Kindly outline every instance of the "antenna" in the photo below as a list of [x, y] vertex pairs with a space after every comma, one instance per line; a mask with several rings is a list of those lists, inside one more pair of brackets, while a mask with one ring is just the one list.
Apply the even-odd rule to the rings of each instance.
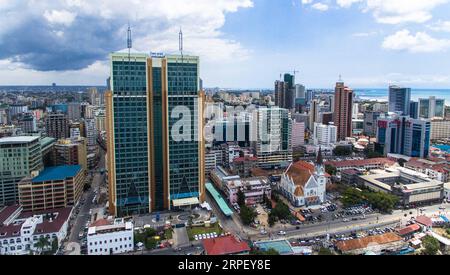
[[343, 82], [342, 79], [342, 75], [340, 73], [339, 78], [339, 82]]
[[127, 40], [127, 46], [129, 54], [129, 58], [131, 54], [132, 42], [132, 35], [130, 23], [129, 21], [128, 23]]
[[182, 29], [180, 26], [179, 39], [179, 50], [181, 54], [182, 57], [183, 55], [183, 34]]

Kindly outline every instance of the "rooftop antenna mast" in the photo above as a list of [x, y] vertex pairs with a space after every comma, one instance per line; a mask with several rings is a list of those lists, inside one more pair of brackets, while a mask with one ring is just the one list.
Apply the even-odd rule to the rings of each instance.
[[179, 50], [182, 57], [183, 57], [183, 34], [182, 29], [180, 26], [179, 39]]
[[127, 44], [129, 59], [131, 58], [132, 39], [132, 35], [130, 23], [128, 21], [127, 41]]

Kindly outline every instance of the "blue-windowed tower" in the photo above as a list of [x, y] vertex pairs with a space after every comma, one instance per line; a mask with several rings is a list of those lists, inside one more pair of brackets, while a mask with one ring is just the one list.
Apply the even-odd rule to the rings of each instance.
[[179, 55], [152, 55], [128, 50], [111, 54], [111, 91], [106, 93], [108, 146], [108, 169], [110, 212], [117, 216], [125, 216], [194, 205], [204, 201], [204, 166], [203, 121], [204, 93], [199, 90], [199, 58], [195, 56]]

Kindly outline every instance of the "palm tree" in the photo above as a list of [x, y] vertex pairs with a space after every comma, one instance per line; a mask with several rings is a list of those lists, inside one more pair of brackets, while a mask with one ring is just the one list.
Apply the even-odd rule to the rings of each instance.
[[50, 244], [49, 240], [43, 236], [42, 235], [36, 243], [35, 246], [41, 254]]

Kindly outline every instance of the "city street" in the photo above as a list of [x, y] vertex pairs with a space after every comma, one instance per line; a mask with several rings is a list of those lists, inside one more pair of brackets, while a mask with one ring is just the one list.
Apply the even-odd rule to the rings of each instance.
[[99, 171], [99, 169], [103, 169], [105, 166], [105, 157], [104, 159], [105, 151], [100, 148], [100, 158], [97, 171], [94, 174], [91, 187], [88, 191], [84, 193], [79, 203], [74, 212], [79, 211], [78, 215], [74, 214], [75, 218], [71, 222], [72, 226], [70, 230], [69, 240], [65, 245], [67, 249], [66, 253], [70, 253], [74, 244], [75, 243], [81, 246], [81, 243], [79, 239], [79, 235], [85, 228], [87, 223], [92, 221], [89, 220], [90, 216], [90, 210], [97, 207], [97, 205], [93, 204], [93, 200], [100, 187], [100, 185], [105, 183], [105, 175], [102, 175]]

